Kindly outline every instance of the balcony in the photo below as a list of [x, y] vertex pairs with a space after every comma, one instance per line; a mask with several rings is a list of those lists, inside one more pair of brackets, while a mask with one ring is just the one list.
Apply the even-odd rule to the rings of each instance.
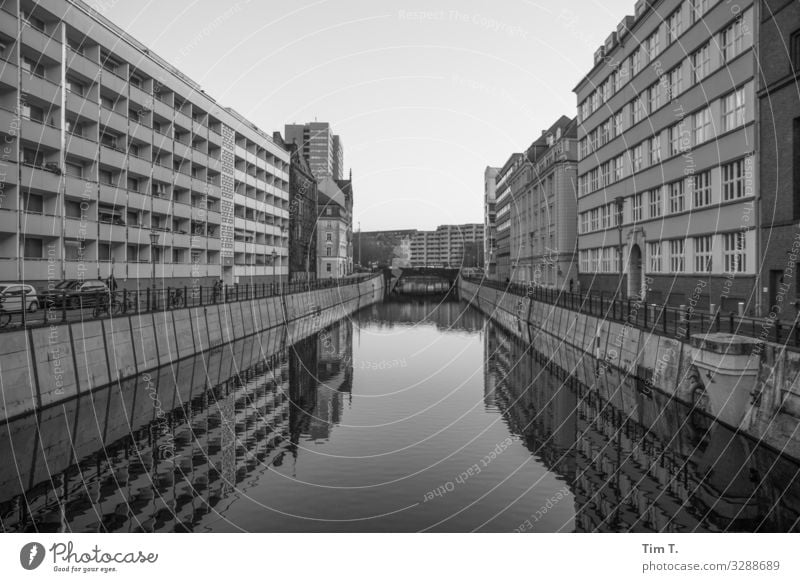
[[175, 124], [188, 132], [192, 127], [192, 122], [191, 118], [187, 115], [181, 112], [176, 110], [175, 112], [174, 121]]
[[165, 215], [171, 214], [172, 205], [171, 201], [165, 198], [161, 198], [153, 196], [151, 201], [152, 205], [152, 211], [155, 213]]
[[206, 222], [208, 215], [208, 211], [204, 207], [198, 206], [191, 206], [191, 221]]
[[[65, 272], [65, 279], [71, 279], [86, 278], [88, 273], [93, 276], [97, 273], [98, 265], [97, 261], [91, 260], [72, 261], [68, 260], [64, 262]], [[85, 254], [94, 254], [93, 251]]]
[[60, 181], [61, 177], [60, 174], [49, 171], [34, 166], [23, 165], [21, 170], [21, 187], [28, 188], [35, 190], [56, 193], [59, 191]]
[[126, 227], [123, 225], [101, 222], [99, 225], [99, 232], [98, 241], [103, 242], [117, 242], [122, 243], [126, 242]]
[[89, 79], [96, 79], [100, 68], [99, 63], [92, 61], [86, 57], [74, 51], [70, 48], [67, 52], [67, 69]]
[[[0, 87], [5, 87], [11, 89], [15, 89], [18, 83], [17, 66], [9, 61], [0, 58]], [[7, 127], [5, 124], [1, 127]]]
[[196, 178], [192, 178], [191, 183], [191, 190], [195, 192], [205, 194], [207, 187], [207, 182], [203, 179]]
[[91, 101], [85, 97], [70, 91], [66, 91], [66, 104], [67, 110], [77, 115], [82, 118], [94, 121], [98, 119], [99, 115], [99, 105]]
[[179, 218], [191, 218], [193, 209], [190, 205], [176, 202], [173, 206], [173, 213], [174, 217]]
[[65, 175], [66, 187], [66, 193], [68, 197], [84, 199], [92, 202], [97, 196], [98, 187], [96, 182], [89, 181], [73, 176]]
[[37, 121], [26, 119], [22, 119], [21, 128], [21, 135], [23, 139], [32, 142], [37, 143], [51, 149], [58, 150], [61, 148], [61, 133], [60, 129], [47, 125], [41, 123]]
[[129, 96], [132, 108], [137, 110], [148, 111], [152, 110], [153, 106], [154, 98], [143, 90], [133, 85], [129, 85], [129, 89], [130, 93]]
[[175, 172], [173, 178], [173, 182], [176, 187], [188, 190], [191, 188], [191, 177], [188, 175], [181, 172]]
[[223, 143], [223, 139], [221, 134], [216, 132], [213, 130], [209, 129], [207, 136], [209, 143], [216, 145], [217, 147], [221, 147]]
[[221, 248], [221, 242], [219, 238], [208, 237], [207, 240], [207, 251], [219, 251]]
[[20, 232], [28, 236], [38, 236], [48, 238], [56, 238], [61, 236], [62, 228], [61, 221], [63, 217], [54, 215], [38, 214], [22, 212], [20, 215], [21, 228]]
[[95, 240], [97, 231], [96, 221], [86, 218], [83, 220], [76, 218], [66, 218], [64, 234], [66, 238], [82, 240]]
[[39, 53], [56, 62], [61, 63], [62, 46], [60, 41], [51, 37], [27, 24], [23, 23], [22, 28], [22, 43]]
[[127, 96], [127, 87], [128, 83], [122, 78], [113, 73], [103, 69], [101, 79], [101, 85], [121, 96]]
[[127, 230], [128, 240], [127, 238], [129, 244], [146, 245], [150, 246], [150, 229], [135, 225], [133, 226], [128, 226], [128, 232]]
[[100, 108], [100, 124], [106, 126], [119, 133], [125, 134], [128, 130], [128, 121], [126, 117], [115, 111], [103, 108]]
[[152, 162], [148, 160], [136, 156], [130, 155], [128, 157], [128, 168], [133, 173], [142, 176], [147, 176], [149, 177], [152, 166]]
[[55, 107], [60, 101], [60, 94], [61, 90], [58, 85], [48, 80], [41, 77], [29, 75], [27, 72], [22, 72], [22, 89], [24, 93], [35, 95]]
[[221, 214], [218, 212], [209, 210], [207, 213], [207, 223], [212, 224], [221, 225]]
[[221, 160], [214, 158], [210, 156], [207, 156], [206, 163], [207, 167], [212, 170], [216, 172], [221, 172], [222, 167]]
[[166, 183], [171, 183], [173, 178], [173, 170], [170, 168], [156, 164], [153, 164], [153, 179]]
[[129, 209], [140, 211], [149, 211], [152, 197], [139, 192], [132, 191], [128, 191], [128, 197], [127, 204]]
[[187, 234], [173, 232], [172, 246], [180, 248], [190, 248], [191, 242], [191, 235]]
[[153, 129], [145, 123], [141, 122], [131, 121], [129, 130], [128, 132], [130, 137], [133, 137], [143, 141], [148, 142], [153, 139]]
[[99, 187], [99, 201], [109, 204], [116, 205], [124, 205], [127, 200], [127, 192], [123, 189], [112, 185], [101, 183]]
[[15, 210], [8, 210], [0, 209], [0, 233], [16, 233], [18, 225], [18, 212]]
[[176, 140], [173, 145], [174, 154], [184, 159], [188, 160], [192, 158], [192, 151], [189, 145], [188, 145]]
[[106, 165], [109, 165], [115, 168], [125, 169], [125, 160], [126, 156], [124, 152], [101, 144], [100, 153], [100, 162]]
[[196, 149], [192, 149], [193, 153], [192, 155], [194, 163], [207, 167], [208, 165], [208, 155], [205, 153]]
[[153, 101], [153, 109], [154, 113], [166, 119], [172, 119], [174, 110], [171, 106], [156, 98]]

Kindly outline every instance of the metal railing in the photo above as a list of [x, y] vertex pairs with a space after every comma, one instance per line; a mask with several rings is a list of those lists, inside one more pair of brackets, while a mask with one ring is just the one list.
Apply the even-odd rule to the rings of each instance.
[[615, 294], [599, 292], [590, 293], [565, 291], [560, 289], [516, 283], [506, 283], [484, 278], [462, 277], [463, 280], [481, 286], [493, 288], [517, 296], [528, 297], [539, 302], [627, 325], [669, 337], [686, 340], [693, 335], [715, 333], [729, 333], [755, 338], [764, 342], [772, 342], [794, 348], [800, 347], [800, 328], [797, 317], [794, 321], [782, 321], [769, 317], [759, 318], [739, 315], [733, 312], [724, 313], [718, 308], [713, 312], [700, 310], [690, 307], [681, 308], [647, 303], [634, 298], [622, 298]]
[[[0, 333], [26, 327], [39, 327], [74, 321], [85, 321], [125, 315], [148, 313], [258, 299], [309, 291], [347, 287], [361, 283], [375, 277], [374, 272], [361, 276], [354, 276], [338, 279], [323, 279], [291, 283], [247, 284], [171, 287], [161, 288], [149, 287], [136, 290], [122, 290], [75, 293], [45, 291], [36, 296], [36, 310], [5, 310], [0, 302]], [[34, 302], [28, 297], [25, 304], [30, 307]]]

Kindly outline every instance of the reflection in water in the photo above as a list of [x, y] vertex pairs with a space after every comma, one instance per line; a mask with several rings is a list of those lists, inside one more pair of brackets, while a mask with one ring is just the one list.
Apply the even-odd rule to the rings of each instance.
[[456, 301], [402, 297], [364, 310], [287, 348], [283, 331], [187, 360], [0, 427], [0, 528], [4, 531], [513, 531], [797, 531], [800, 506], [797, 464], [654, 392], [646, 393], [610, 375], [586, 387], [543, 360], [474, 309]]

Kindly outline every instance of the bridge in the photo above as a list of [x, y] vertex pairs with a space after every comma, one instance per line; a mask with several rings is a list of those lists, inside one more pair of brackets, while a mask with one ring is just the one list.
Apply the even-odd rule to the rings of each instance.
[[422, 294], [447, 293], [455, 284], [459, 274], [459, 269], [436, 268], [418, 268], [408, 267], [406, 268], [396, 268], [392, 269], [387, 291], [389, 294], [398, 293]]

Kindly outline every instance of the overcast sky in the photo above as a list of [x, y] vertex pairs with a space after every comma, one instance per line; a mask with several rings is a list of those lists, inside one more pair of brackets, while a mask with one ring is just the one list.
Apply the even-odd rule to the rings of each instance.
[[377, 0], [300, 0], [289, 2], [246, 0], [231, 3], [218, 0], [152, 0], [148, 1], [90, 0], [90, 4], [203, 86], [206, 92], [223, 105], [231, 106], [269, 133], [289, 122], [329, 121], [343, 139], [346, 169], [353, 169], [356, 229], [359, 221], [363, 230], [402, 228], [432, 229], [439, 224], [482, 222], [483, 171], [486, 165], [502, 165], [512, 152], [523, 150], [562, 114], [575, 116], [574, 86], [591, 68], [593, 52], [632, 8], [635, 0], [428, 0], [412, 3]]

